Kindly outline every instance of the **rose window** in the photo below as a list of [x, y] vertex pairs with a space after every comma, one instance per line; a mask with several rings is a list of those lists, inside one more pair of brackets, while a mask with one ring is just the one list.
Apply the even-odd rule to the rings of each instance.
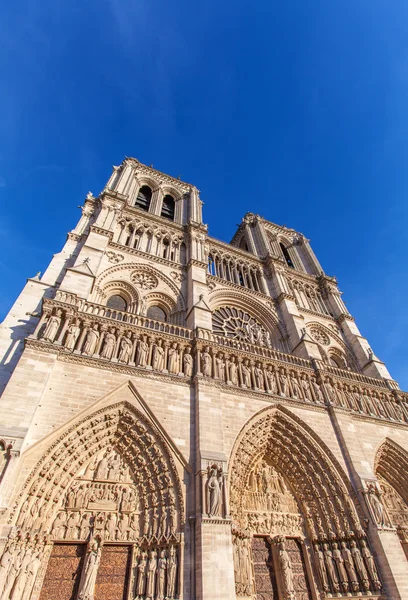
[[269, 331], [262, 327], [259, 322], [247, 313], [240, 309], [226, 306], [219, 309], [214, 312], [212, 317], [213, 327], [213, 332], [220, 335], [240, 341], [271, 347], [271, 337]]

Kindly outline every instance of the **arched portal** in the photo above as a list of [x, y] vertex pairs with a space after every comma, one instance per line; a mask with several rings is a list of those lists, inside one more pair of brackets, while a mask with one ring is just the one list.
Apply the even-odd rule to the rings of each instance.
[[396, 529], [407, 559], [408, 559], [408, 453], [401, 447], [393, 441], [386, 439], [379, 449], [377, 453], [375, 464], [375, 470], [382, 494], [381, 499], [386, 511], [385, 520], [389, 523]]
[[148, 595], [151, 589], [160, 589], [164, 597], [175, 598], [179, 592], [181, 537], [183, 526], [183, 501], [178, 473], [167, 443], [159, 429], [139, 411], [127, 403], [119, 403], [98, 411], [72, 426], [52, 445], [31, 474], [16, 503], [11, 522], [16, 526], [6, 548], [18, 563], [7, 574], [8, 595], [19, 600], [26, 598], [46, 600], [57, 597], [61, 600], [82, 599], [109, 600]]
[[313, 597], [312, 590], [315, 584], [320, 593], [350, 596], [379, 590], [381, 586], [363, 528], [358, 500], [335, 457], [310, 428], [284, 408], [265, 409], [253, 417], [240, 433], [234, 447], [229, 467], [231, 512], [233, 524], [234, 565], [237, 596], [263, 598], [288, 597], [306, 600]]

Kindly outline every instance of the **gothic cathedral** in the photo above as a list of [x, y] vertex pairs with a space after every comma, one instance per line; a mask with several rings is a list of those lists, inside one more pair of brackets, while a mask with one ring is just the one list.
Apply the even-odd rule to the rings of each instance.
[[317, 600], [327, 598], [408, 599], [408, 399], [361, 334], [343, 302], [335, 277], [326, 276], [304, 235], [247, 212], [229, 245], [207, 235], [198, 189], [128, 157], [114, 171], [99, 197], [87, 194], [79, 221], [44, 273], [29, 280], [0, 328], [0, 600]]

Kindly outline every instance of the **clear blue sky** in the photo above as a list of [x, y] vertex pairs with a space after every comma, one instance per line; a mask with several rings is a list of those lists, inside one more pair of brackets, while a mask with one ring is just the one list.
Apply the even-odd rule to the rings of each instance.
[[408, 389], [406, 338], [408, 319], [407, 245], [408, 191], [408, 4], [406, 0], [334, 0], [244, 1], [86, 0], [75, 2], [21, 0], [2, 4], [0, 11], [0, 70], [2, 86], [0, 97], [0, 270], [2, 285], [0, 312], [3, 317], [28, 277], [45, 268], [53, 253], [60, 249], [79, 216], [78, 208], [89, 189], [96, 195], [109, 176], [111, 167], [128, 155], [198, 186], [205, 203], [204, 215], [213, 236], [229, 241], [246, 210], [259, 213], [272, 221], [295, 228], [308, 236], [326, 272], [337, 276], [347, 304], [363, 334], [403, 388]]

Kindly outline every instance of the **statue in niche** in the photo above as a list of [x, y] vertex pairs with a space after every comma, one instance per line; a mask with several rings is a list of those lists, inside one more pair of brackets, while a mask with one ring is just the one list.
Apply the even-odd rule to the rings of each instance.
[[223, 476], [223, 471], [221, 467], [214, 464], [208, 467], [208, 481], [207, 485], [208, 493], [208, 512], [209, 516], [218, 516], [220, 510], [222, 498]]
[[7, 574], [6, 574], [4, 586], [0, 598], [2, 600], [9, 600], [10, 595], [21, 565], [25, 552], [24, 548], [20, 548], [16, 553], [16, 549], [14, 547], [14, 554], [9, 562], [9, 566]]
[[89, 355], [93, 355], [95, 353], [97, 345], [99, 340], [100, 334], [98, 330], [98, 325], [94, 324], [90, 330], [88, 331], [83, 349], [83, 354]]
[[363, 558], [376, 590], [381, 590], [382, 586], [378, 576], [377, 570], [374, 561], [374, 559], [364, 539], [361, 542], [361, 554]]
[[117, 522], [117, 517], [116, 513], [111, 512], [113, 513], [108, 513], [106, 522], [105, 523], [105, 536], [106, 540], [110, 541], [115, 540], [116, 536]]
[[178, 374], [180, 370], [179, 363], [179, 353], [178, 344], [175, 342], [173, 342], [170, 347], [168, 353], [168, 369], [169, 373], [176, 374]]
[[320, 403], [324, 403], [324, 399], [323, 394], [319, 385], [313, 377], [311, 380], [311, 382], [315, 395], [316, 401]]
[[336, 565], [338, 573], [340, 577], [340, 582], [344, 592], [347, 592], [349, 587], [347, 573], [344, 564], [344, 560], [341, 551], [338, 547], [338, 543], [332, 543], [333, 553], [333, 558]]
[[165, 549], [161, 549], [159, 557], [157, 567], [157, 581], [156, 600], [164, 600], [166, 591], [165, 584], [165, 579], [167, 567], [167, 560], [165, 554]]
[[289, 385], [287, 376], [283, 368], [281, 368], [279, 374], [279, 379], [281, 391], [281, 395], [287, 397], [289, 396]]
[[341, 544], [341, 552], [344, 560], [344, 564], [348, 574], [351, 584], [352, 589], [354, 592], [359, 590], [358, 576], [355, 570], [352, 555], [350, 550], [347, 546], [346, 542], [342, 541]]
[[73, 351], [75, 347], [76, 342], [79, 336], [80, 332], [79, 322], [76, 318], [70, 326], [69, 326], [65, 342], [65, 348], [68, 350]]
[[164, 352], [163, 343], [161, 339], [159, 339], [154, 347], [153, 352], [153, 359], [152, 363], [153, 369], [158, 371], [162, 371], [164, 367]]
[[78, 539], [79, 535], [79, 528], [81, 517], [80, 512], [74, 512], [69, 515], [67, 522], [66, 535], [66, 539]]
[[300, 384], [303, 393], [303, 397], [306, 401], [310, 401], [309, 383], [307, 377], [308, 376], [304, 373], [301, 375]]
[[369, 581], [367, 572], [359, 549], [354, 539], [350, 544], [351, 548], [351, 553], [354, 563], [356, 569], [362, 581], [365, 591], [368, 591], [369, 587]]
[[150, 555], [147, 567], [146, 595], [146, 599], [152, 600], [154, 596], [155, 588], [155, 584], [157, 565], [157, 559], [156, 561], [157, 554], [155, 550], [150, 551]]
[[144, 596], [145, 587], [146, 581], [147, 561], [147, 557], [146, 552], [142, 552], [137, 566], [137, 579], [136, 594], [136, 598], [141, 600]]
[[9, 544], [11, 545], [7, 546], [0, 560], [0, 590], [2, 590], [7, 578], [7, 576], [12, 565], [15, 555], [16, 548], [14, 544]]
[[141, 341], [140, 339], [139, 343], [136, 356], [136, 362], [137, 366], [145, 367], [147, 366], [149, 351], [149, 346], [146, 335], [143, 335]]
[[329, 545], [325, 543], [323, 546], [326, 568], [328, 576], [335, 591], [338, 592], [341, 590], [339, 585], [338, 578], [335, 568], [333, 556], [332, 552], [330, 549]]
[[166, 597], [172, 600], [175, 596], [176, 584], [177, 558], [176, 551], [174, 546], [170, 546], [169, 553], [167, 560], [167, 593]]
[[54, 342], [56, 336], [58, 332], [61, 322], [62, 311], [59, 309], [57, 309], [56, 313], [50, 317], [48, 321], [42, 337], [45, 341]]
[[132, 334], [129, 330], [122, 338], [120, 342], [120, 349], [118, 358], [119, 362], [122, 362], [128, 364], [130, 360], [133, 346], [131, 339], [130, 339]]
[[109, 449], [108, 451], [99, 462], [96, 469], [94, 478], [97, 480], [108, 480], [109, 462], [108, 455]]
[[93, 524], [93, 517], [92, 513], [84, 513], [81, 520], [80, 527], [80, 539], [85, 541], [88, 537]]
[[284, 587], [285, 599], [294, 599], [295, 595], [293, 574], [291, 562], [285, 546], [285, 542], [280, 542], [278, 548], [278, 557], [283, 584]]
[[258, 362], [255, 367], [254, 370], [254, 376], [256, 388], [263, 391], [264, 389], [264, 376], [262, 366], [260, 362]]
[[320, 579], [322, 583], [324, 593], [330, 591], [326, 569], [324, 555], [317, 542], [314, 546], [315, 550], [315, 561], [318, 573], [319, 573]]
[[104, 343], [101, 354], [100, 353], [101, 358], [104, 358], [108, 360], [112, 359], [116, 344], [115, 328], [112, 327], [106, 334], [104, 339]]
[[268, 392], [272, 393], [273, 394], [277, 394], [277, 385], [272, 365], [268, 365], [266, 371], [265, 370], [266, 383]]
[[101, 538], [95, 537], [89, 542], [79, 586], [78, 600], [94, 600], [94, 591], [97, 573], [101, 556]]
[[222, 381], [225, 381], [225, 369], [224, 354], [220, 351], [215, 359], [217, 374], [218, 378]]
[[193, 366], [193, 358], [191, 354], [191, 349], [188, 345], [185, 350], [183, 360], [184, 369], [184, 374], [187, 378], [192, 376]]
[[67, 513], [63, 512], [60, 512], [56, 517], [53, 525], [52, 532], [53, 538], [57, 540], [62, 539], [64, 539], [66, 529]]
[[42, 554], [40, 550], [37, 550], [32, 556], [30, 561], [27, 566], [26, 571], [26, 581], [25, 586], [22, 592], [21, 599], [22, 600], [29, 598], [38, 572], [41, 565], [41, 556]]
[[241, 367], [242, 372], [243, 382], [242, 382], [244, 386], [250, 389], [252, 388], [251, 373], [251, 369], [249, 365], [249, 360], [245, 358]]
[[227, 363], [228, 373], [229, 371], [228, 380], [234, 385], [238, 385], [238, 368], [237, 364], [236, 359], [233, 355], [228, 361]]
[[26, 586], [28, 574], [27, 568], [32, 559], [32, 552], [31, 547], [27, 548], [20, 564], [18, 573], [15, 580], [10, 596], [10, 600], [20, 600], [24, 599], [22, 595]]
[[385, 511], [381, 499], [381, 494], [373, 483], [369, 483], [367, 486], [367, 489], [365, 493], [367, 500], [371, 508], [374, 519], [377, 525], [383, 527], [387, 526], [387, 519]]
[[298, 380], [295, 373], [293, 373], [291, 377], [292, 395], [292, 397], [296, 399], [300, 399], [302, 396]]
[[202, 364], [202, 372], [204, 376], [206, 376], [211, 377], [212, 371], [212, 360], [211, 356], [209, 352], [209, 348], [208, 346], [204, 348], [204, 351], [201, 356]]

